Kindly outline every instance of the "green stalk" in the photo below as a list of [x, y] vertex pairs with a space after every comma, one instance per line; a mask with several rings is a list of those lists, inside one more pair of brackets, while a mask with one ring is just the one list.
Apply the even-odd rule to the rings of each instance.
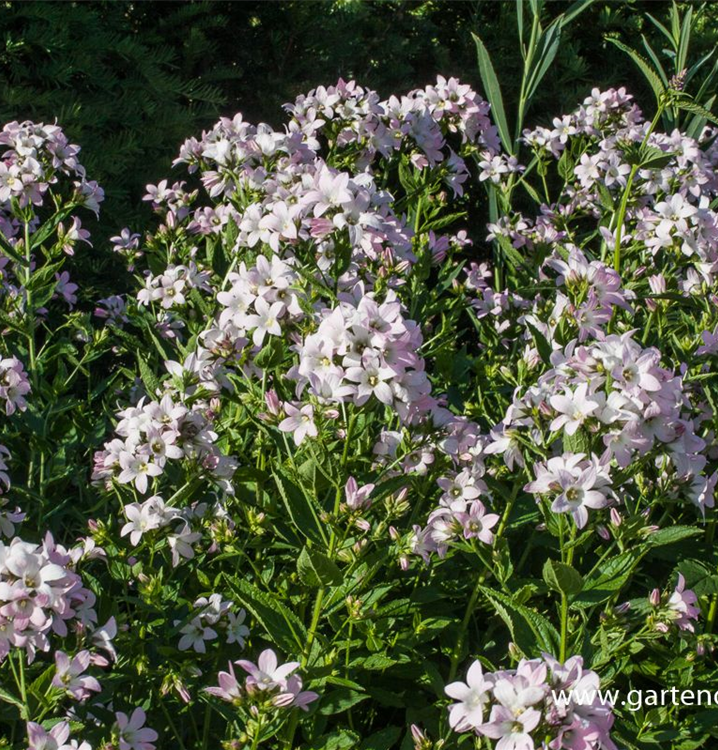
[[179, 732], [178, 731], [161, 697], [158, 694], [158, 702], [163, 713], [168, 723], [168, 725], [178, 743], [180, 750], [186, 750], [186, 747]]
[[[565, 663], [567, 654], [568, 636], [568, 597], [566, 593], [561, 591], [561, 606], [560, 615], [561, 619], [560, 632], [560, 652], [559, 659], [561, 663]], [[566, 565], [572, 565], [574, 556], [575, 548], [572, 543], [569, 549], [564, 552], [563, 545], [563, 522], [560, 526], [561, 534], [560, 532], [561, 555]], [[576, 527], [574, 523], [571, 532], [571, 542], [575, 542], [576, 532]]]
[[[641, 165], [640, 162], [632, 166], [622, 197], [617, 218], [616, 231], [616, 237], [614, 247], [614, 270], [620, 274], [621, 258], [621, 242], [625, 217], [634, 179]], [[665, 102], [661, 102], [648, 130], [641, 143], [641, 150], [645, 147], [659, 120], [665, 108]]]
[[255, 733], [254, 732], [251, 748], [251, 750], [256, 750], [258, 747], [261, 734], [262, 724], [261, 717], [261, 713], [257, 720], [257, 725]]
[[[473, 614], [480, 592], [482, 586], [488, 576], [488, 571], [484, 570], [478, 577], [465, 611], [460, 627], [456, 645], [452, 651], [450, 668], [448, 682], [452, 682], [458, 669], [458, 663], [465, 641], [469, 623]], [[517, 481], [514, 486], [511, 496], [503, 512], [494, 540], [494, 546], [496, 546], [503, 535], [520, 488], [521, 483]]]
[[29, 365], [30, 375], [34, 388], [37, 388], [37, 375], [35, 366], [36, 360], [36, 354], [34, 330], [35, 322], [35, 317], [32, 300], [32, 293], [30, 287], [32, 273], [31, 268], [31, 258], [30, 241], [29, 222], [24, 222], [25, 268], [25, 283], [26, 305], [25, 313], [26, 317], [26, 335], [28, 339]]

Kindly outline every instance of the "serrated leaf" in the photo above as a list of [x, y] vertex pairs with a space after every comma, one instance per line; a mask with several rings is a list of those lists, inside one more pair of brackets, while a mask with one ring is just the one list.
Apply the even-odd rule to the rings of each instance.
[[318, 712], [323, 715], [331, 715], [339, 713], [348, 709], [369, 698], [368, 694], [349, 688], [340, 688], [328, 692], [322, 697], [320, 706]]
[[146, 389], [148, 394], [154, 397], [161, 386], [159, 378], [157, 377], [148, 364], [144, 356], [144, 352], [137, 352], [137, 360], [141, 379]]
[[571, 181], [574, 175], [574, 171], [576, 164], [568, 148], [565, 148], [558, 162], [557, 168], [560, 176], [567, 182]]
[[579, 572], [571, 566], [564, 563], [547, 559], [543, 567], [543, 579], [551, 589], [568, 596], [577, 594], [582, 590], [584, 583], [583, 579]]
[[518, 250], [514, 247], [509, 239], [502, 235], [496, 235], [495, 238], [505, 259], [509, 264], [514, 269], [523, 264], [524, 258]]
[[273, 473], [275, 482], [286, 509], [293, 523], [295, 530], [306, 538], [314, 542], [325, 545], [327, 544], [323, 528], [318, 519], [318, 511], [320, 510], [306, 494], [303, 490], [287, 477], [284, 471], [280, 470]]
[[266, 370], [276, 368], [283, 361], [284, 355], [284, 344], [282, 338], [277, 336], [270, 336], [262, 348], [254, 359], [254, 363], [262, 370]]
[[542, 615], [526, 606], [514, 603], [512, 599], [504, 594], [481, 586], [480, 590], [489, 601], [508, 626], [515, 644], [528, 656], [535, 655], [540, 651], [545, 651], [549, 653], [556, 653], [560, 637], [553, 625]]
[[563, 448], [564, 452], [579, 453], [585, 454], [587, 456], [591, 454], [591, 444], [589, 436], [582, 430], [578, 430], [572, 435], [570, 435], [565, 432], [563, 434]]
[[616, 38], [608, 37], [608, 41], [630, 56], [646, 78], [649, 84], [653, 90], [657, 101], [660, 101], [666, 90], [658, 74], [653, 70], [648, 62], [636, 51]]
[[656, 547], [663, 546], [675, 543], [691, 537], [702, 535], [702, 530], [694, 527], [684, 526], [674, 526], [657, 530], [647, 537], [646, 544], [649, 547]]
[[640, 561], [645, 553], [646, 549], [641, 548], [637, 550], [627, 551], [610, 558], [601, 564], [600, 568], [595, 575], [585, 579], [582, 591], [572, 602], [572, 606], [580, 608], [590, 607], [605, 601], [625, 585], [633, 571]]
[[269, 638], [276, 643], [289, 654], [301, 652], [306, 645], [307, 635], [306, 628], [299, 618], [282, 602], [275, 596], [261, 590], [256, 586], [242, 578], [234, 579], [226, 574], [225, 578], [229, 586], [235, 593], [239, 602], [257, 621], [266, 632]]
[[341, 571], [331, 559], [321, 552], [305, 547], [300, 554], [297, 560], [297, 571], [300, 579], [306, 586], [315, 587], [337, 586], [342, 584], [343, 578]]
[[718, 126], [718, 119], [709, 111], [704, 107], [691, 100], [685, 99], [677, 99], [675, 104], [679, 109], [693, 113]]
[[402, 730], [398, 727], [394, 726], [389, 726], [371, 735], [362, 742], [359, 750], [389, 750], [399, 738]]

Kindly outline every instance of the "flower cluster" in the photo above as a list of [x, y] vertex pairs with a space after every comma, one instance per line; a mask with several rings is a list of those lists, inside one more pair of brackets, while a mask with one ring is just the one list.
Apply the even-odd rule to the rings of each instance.
[[573, 656], [563, 664], [545, 653], [541, 659], [521, 660], [516, 669], [484, 673], [480, 661], [475, 661], [469, 668], [465, 682], [454, 682], [446, 686], [445, 692], [457, 702], [450, 707], [449, 723], [456, 732], [473, 731], [479, 736], [498, 741], [495, 746], [498, 750], [533, 750], [538, 747], [558, 750], [563, 747], [616, 749], [609, 735], [614, 719], [612, 709], [599, 693], [600, 681], [596, 672], [585, 669], [581, 656]]
[[234, 663], [248, 673], [243, 682], [237, 679], [232, 663], [229, 663], [227, 672], [220, 672], [218, 676], [219, 683], [217, 687], [206, 688], [206, 692], [234, 705], [242, 705], [247, 704], [269, 706], [273, 708], [284, 708], [297, 707], [306, 711], [309, 704], [319, 697], [315, 692], [302, 690], [303, 684], [301, 677], [295, 673], [300, 665], [297, 661], [279, 665], [277, 656], [273, 650], [267, 649], [258, 656], [257, 664], [242, 659]]
[[701, 475], [708, 461], [702, 453], [706, 443], [696, 433], [696, 423], [684, 413], [687, 398], [681, 377], [660, 364], [661, 355], [655, 348], [643, 349], [629, 330], [624, 334], [611, 334], [596, 342], [581, 344], [576, 340], [550, 354], [552, 367], [539, 378], [537, 384], [525, 390], [518, 389], [502, 423], [492, 431], [493, 442], [487, 446], [486, 452], [503, 454], [507, 465], [525, 464], [520, 435], [527, 432], [543, 447], [573, 446], [577, 435], [581, 435], [585, 446], [596, 451], [590, 455], [569, 452], [535, 465], [536, 481], [526, 486], [527, 491], [543, 495], [554, 493], [553, 511], [572, 512], [578, 525], [584, 526], [588, 517], [585, 507], [604, 507], [609, 504], [612, 464], [623, 470], [638, 459], [654, 466], [656, 478], [666, 490], [681, 494], [702, 509], [713, 506], [713, 489], [717, 478], [715, 474], [707, 478]]
[[[195, 547], [202, 543], [205, 531], [209, 532], [210, 540], [217, 524], [223, 523], [227, 529], [233, 528], [233, 523], [220, 503], [211, 507], [206, 503], [193, 503], [181, 509], [167, 506], [161, 496], [155, 495], [140, 503], [132, 503], [125, 506], [123, 511], [127, 520], [119, 533], [123, 537], [129, 535], [130, 543], [134, 546], [140, 544], [142, 537], [157, 530], [165, 530], [161, 536], [165, 538], [171, 552], [172, 564], [176, 567], [183, 560], [192, 560], [195, 555]], [[214, 543], [210, 542], [208, 549], [215, 549]]]
[[53, 633], [65, 637], [70, 626], [79, 634], [97, 629], [97, 615], [94, 609], [96, 597], [84, 584], [73, 568], [86, 552], [83, 546], [69, 551], [54, 542], [49, 533], [41, 545], [26, 542], [16, 536], [6, 545], [0, 542], [0, 656], [3, 660], [13, 648], [24, 648], [30, 661], [34, 658], [37, 651], [48, 651], [50, 647], [49, 636]]
[[203, 336], [204, 343], [212, 353], [221, 354], [226, 359], [238, 359], [250, 336], [256, 352], [260, 349], [268, 336], [286, 336], [286, 326], [302, 317], [302, 310], [296, 289], [297, 275], [292, 269], [293, 259], [282, 261], [276, 256], [268, 258], [260, 254], [255, 260], [255, 265], [248, 269], [242, 260], [238, 271], [229, 274], [230, 289], [217, 293], [217, 300], [223, 309], [218, 318], [216, 328], [209, 329]]
[[[205, 403], [197, 402], [190, 408], [177, 401], [168, 393], [158, 401], [140, 400], [137, 405], [118, 412], [120, 419], [115, 430], [120, 437], [108, 442], [104, 449], [96, 453], [93, 480], [103, 481], [115, 478], [121, 484], [132, 483], [141, 494], [147, 493], [150, 479], [162, 475], [169, 460], [189, 459], [202, 470], [206, 470], [220, 481], [233, 473], [234, 461], [220, 453], [214, 445], [218, 435], [212, 430]], [[185, 371], [177, 363], [169, 363], [168, 368], [181, 374]], [[228, 492], [232, 489], [226, 480], [223, 485]]]
[[223, 601], [220, 594], [213, 594], [208, 598], [202, 597], [193, 603], [193, 615], [189, 621], [184, 624], [180, 621], [175, 621], [175, 625], [181, 625], [180, 630], [181, 636], [178, 646], [179, 650], [187, 650], [191, 648], [198, 653], [206, 653], [206, 647], [205, 642], [217, 638], [217, 631], [213, 628], [220, 627], [225, 631], [225, 639], [227, 644], [237, 643], [242, 648], [245, 644], [245, 639], [249, 634], [249, 630], [245, 624], [246, 614], [245, 609], [240, 609], [236, 612], [232, 611], [233, 605], [232, 601]]
[[3, 358], [0, 362], [0, 399], [4, 404], [4, 412], [9, 416], [18, 411], [25, 411], [27, 404], [25, 397], [31, 390], [31, 386], [23, 364], [16, 356]]
[[[558, 231], [563, 235], [567, 223], [587, 216], [599, 218], [605, 214], [607, 202], [620, 199], [637, 158], [637, 149], [645, 140], [651, 155], [642, 161], [631, 186], [636, 199], [629, 204], [623, 227], [600, 227], [601, 235], [612, 249], [620, 229], [620, 243], [636, 249], [644, 265], [670, 270], [665, 276], [676, 285], [667, 291], [693, 292], [713, 283], [718, 255], [718, 215], [710, 206], [718, 188], [714, 170], [716, 147], [702, 149], [700, 141], [676, 130], [670, 134], [649, 133], [640, 111], [623, 89], [601, 92], [595, 90], [575, 112], [556, 121], [554, 130], [543, 128], [524, 132], [525, 141], [539, 152], [557, 158], [567, 153], [581, 153], [573, 168], [574, 177], [551, 212], [550, 224], [561, 225]], [[513, 218], [513, 228], [500, 230], [509, 236], [517, 234], [531, 235], [535, 230], [530, 219], [521, 229]]]
[[[18, 241], [21, 226], [10, 209], [11, 202], [15, 201], [21, 208], [30, 210], [31, 221], [36, 223], [39, 219], [34, 210], [43, 205], [47, 192], [58, 183], [61, 176], [72, 178], [75, 191], [74, 201], [96, 212], [105, 194], [95, 181], [87, 181], [85, 171], [78, 159], [80, 147], [70, 143], [60, 127], [27, 121], [22, 123], [14, 121], [5, 125], [0, 135], [0, 147], [5, 148], [0, 157], [0, 230], [6, 239], [14, 244]], [[71, 230], [65, 233], [70, 250], [76, 239], [86, 239], [86, 235], [81, 234], [79, 219], [75, 218]]]
[[297, 382], [297, 396], [306, 389], [321, 402], [334, 404], [352, 402], [360, 407], [372, 399], [392, 408], [404, 422], [410, 422], [431, 409], [435, 403], [430, 396], [430, 384], [424, 369], [424, 363], [417, 353], [422, 343], [421, 331], [415, 323], [403, 317], [400, 303], [391, 291], [380, 304], [371, 293], [363, 296], [359, 287], [356, 300], [349, 298], [342, 299], [336, 308], [323, 310], [316, 332], [306, 337], [298, 349], [299, 364], [287, 374]]
[[357, 168], [370, 166], [375, 159], [390, 156], [392, 152], [402, 150], [410, 155], [411, 163], [420, 170], [444, 161], [448, 167], [447, 184], [456, 192], [461, 191], [461, 184], [468, 178], [468, 171], [462, 159], [446, 144], [447, 135], [458, 133], [463, 143], [475, 144], [489, 161], [500, 148], [497, 130], [489, 118], [489, 105], [469, 86], [453, 78], [438, 76], [436, 84], [415, 90], [404, 96], [381, 101], [376, 92], [359, 86], [353, 81], [347, 82], [340, 80], [336, 86], [320, 87], [300, 97], [285, 109], [291, 114], [290, 132], [300, 131], [310, 148], [318, 148], [320, 136], [336, 140], [337, 145], [354, 153]]

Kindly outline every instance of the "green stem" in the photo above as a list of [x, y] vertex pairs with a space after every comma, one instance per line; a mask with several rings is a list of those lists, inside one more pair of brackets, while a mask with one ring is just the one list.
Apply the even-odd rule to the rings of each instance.
[[308, 661], [313, 643], [315, 639], [316, 632], [321, 615], [322, 605], [326, 590], [324, 586], [318, 591], [313, 610], [311, 623], [308, 631], [306, 644], [302, 658], [302, 667], [305, 667]]
[[713, 593], [708, 614], [705, 627], [705, 633], [712, 633], [716, 617], [718, 613], [718, 594]]
[[180, 750], [186, 750], [186, 747], [179, 732], [178, 731], [161, 697], [158, 694], [158, 701], [161, 709], [167, 721], [169, 727], [178, 743]]
[[[465, 641], [469, 623], [473, 614], [482, 586], [488, 575], [488, 571], [484, 570], [478, 577], [462, 619], [456, 644], [452, 652], [448, 682], [453, 681], [458, 668], [458, 664]], [[521, 482], [516, 481], [512, 493], [502, 515], [494, 541], [495, 547], [503, 535], [520, 488]]]
[[[614, 270], [620, 274], [621, 258], [621, 242], [626, 211], [634, 179], [640, 167], [640, 161], [632, 166], [620, 203], [616, 226], [616, 237], [614, 247]], [[641, 150], [645, 147], [659, 120], [665, 107], [665, 103], [661, 102], [655, 116], [641, 144]]]
[[261, 717], [261, 713], [257, 720], [257, 725], [256, 730], [253, 736], [251, 750], [255, 750], [258, 748], [261, 734], [262, 724]]
[[37, 387], [37, 375], [35, 367], [36, 359], [36, 352], [34, 331], [35, 325], [35, 313], [32, 300], [32, 292], [30, 287], [32, 274], [31, 265], [30, 235], [29, 228], [29, 223], [25, 221], [24, 226], [25, 272], [25, 284], [26, 306], [25, 310], [26, 320], [26, 335], [28, 339], [29, 367], [29, 374], [32, 380], [33, 386]]
[[[568, 597], [566, 593], [561, 591], [561, 616], [560, 639], [560, 649], [559, 662], [565, 663], [567, 654], [568, 638], [568, 618], [569, 612]], [[561, 523], [561, 533], [560, 537], [561, 549], [561, 555], [567, 565], [571, 566], [573, 562], [575, 547], [573, 544], [564, 553], [563, 544], [563, 532], [562, 534], [563, 523]], [[573, 524], [571, 532], [571, 542], [575, 542], [576, 530], [576, 526]]]

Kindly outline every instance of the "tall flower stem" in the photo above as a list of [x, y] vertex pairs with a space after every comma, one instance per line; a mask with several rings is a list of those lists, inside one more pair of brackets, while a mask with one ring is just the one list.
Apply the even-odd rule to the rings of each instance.
[[32, 275], [29, 222], [24, 222], [25, 277], [24, 279], [25, 287], [25, 315], [26, 335], [28, 340], [29, 374], [34, 388], [37, 384], [35, 333], [35, 311], [33, 305], [31, 286], [31, 279]]
[[[621, 243], [626, 212], [632, 189], [634, 178], [641, 166], [640, 160], [632, 165], [622, 196], [616, 223], [615, 233], [614, 256], [614, 270], [620, 274], [621, 260]], [[656, 126], [665, 108], [665, 102], [662, 101], [659, 105], [655, 116], [641, 143], [641, 150], [647, 145], [648, 141]]]
[[[566, 593], [561, 591], [561, 601], [560, 616], [561, 620], [560, 633], [560, 650], [559, 659], [562, 664], [566, 661], [568, 640], [568, 624], [569, 610], [568, 597]], [[571, 536], [571, 543], [568, 549], [564, 551], [563, 538], [563, 523], [561, 523], [560, 530], [560, 536], [561, 556], [565, 564], [571, 566], [573, 562], [575, 548], [574, 544], [576, 535], [576, 526], [572, 525]]]
[[[458, 668], [458, 664], [466, 638], [466, 633], [483, 585], [488, 575], [488, 571], [484, 570], [478, 577], [476, 583], [469, 600], [459, 628], [459, 633], [456, 644], [452, 652], [450, 669], [448, 681], [453, 681]], [[513, 488], [512, 493], [502, 515], [494, 540], [495, 546], [502, 537], [506, 527], [521, 485], [521, 481], [516, 481]]]

